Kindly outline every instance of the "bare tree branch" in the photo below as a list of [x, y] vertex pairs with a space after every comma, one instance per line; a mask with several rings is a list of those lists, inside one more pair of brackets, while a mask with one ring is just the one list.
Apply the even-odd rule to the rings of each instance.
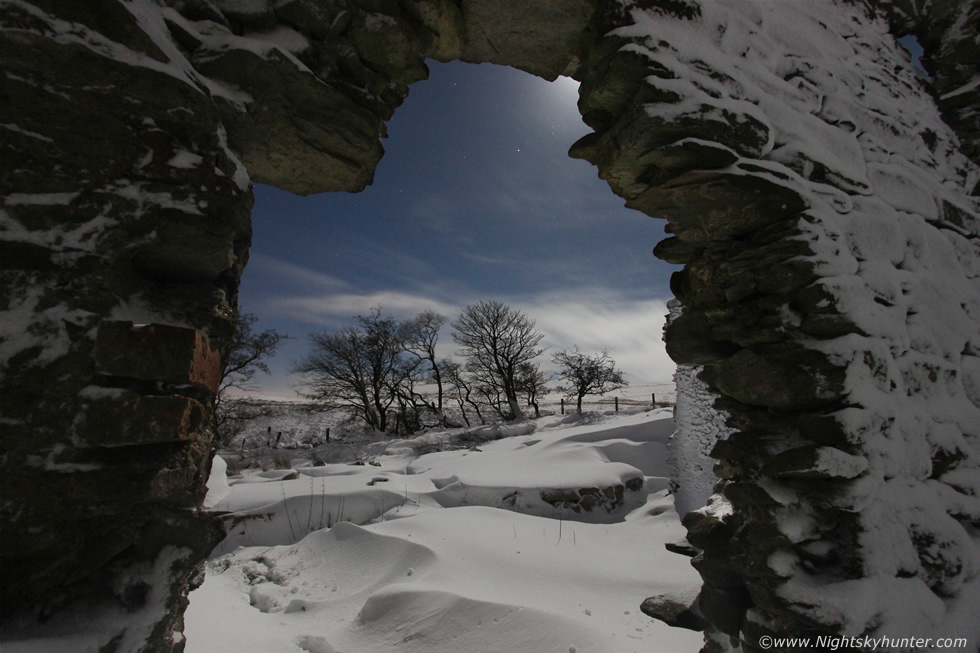
[[243, 429], [245, 421], [260, 416], [260, 412], [244, 410], [230, 410], [227, 405], [228, 394], [230, 390], [235, 389], [245, 392], [254, 390], [253, 378], [260, 372], [268, 374], [270, 370], [266, 361], [274, 355], [281, 342], [289, 338], [288, 334], [280, 333], [273, 328], [257, 333], [252, 329], [258, 318], [253, 314], [246, 313], [238, 315], [228, 354], [223, 361], [218, 392], [214, 401], [214, 428], [221, 442], [227, 442]]
[[488, 388], [500, 392], [508, 406], [510, 419], [519, 419], [523, 415], [518, 398], [519, 387], [518, 378], [520, 365], [531, 361], [544, 351], [537, 347], [544, 335], [535, 328], [535, 322], [525, 314], [497, 301], [480, 302], [467, 306], [453, 325], [453, 340], [460, 348], [457, 353], [467, 359], [466, 369], [482, 381]]

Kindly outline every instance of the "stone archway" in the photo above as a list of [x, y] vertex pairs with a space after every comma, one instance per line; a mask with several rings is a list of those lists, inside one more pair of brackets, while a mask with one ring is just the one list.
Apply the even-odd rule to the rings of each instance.
[[[762, 634], [895, 634], [896, 623], [923, 637], [949, 636], [959, 609], [978, 595], [977, 523], [980, 519], [980, 291], [978, 287], [978, 8], [967, 3], [936, 3], [925, 13], [915, 3], [857, 4], [789, 5], [683, 0], [397, 1], [102, 0], [96, 3], [7, 0], [0, 4], [3, 211], [0, 238], [3, 473], [2, 632], [60, 613], [82, 612], [110, 650], [167, 650], [179, 626], [186, 587], [220, 533], [196, 511], [211, 460], [207, 417], [250, 240], [251, 179], [301, 193], [363, 189], [379, 160], [384, 123], [425, 72], [423, 57], [506, 64], [551, 79], [566, 73], [582, 80], [580, 110], [594, 133], [572, 146], [631, 207], [669, 221], [673, 236], [657, 246], [658, 256], [686, 266], [672, 282], [681, 304], [665, 335], [674, 360], [697, 371], [731, 432], [715, 444], [690, 423], [682, 437], [710, 448], [721, 481], [709, 506], [685, 519], [705, 583], [700, 600], [710, 651], [738, 643], [751, 651]], [[946, 125], [889, 34], [915, 32], [925, 46]], [[852, 610], [854, 595], [868, 596], [864, 612]]]

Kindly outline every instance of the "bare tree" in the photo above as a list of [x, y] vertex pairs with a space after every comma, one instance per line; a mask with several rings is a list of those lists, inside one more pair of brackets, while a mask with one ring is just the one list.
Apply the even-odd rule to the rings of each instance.
[[[395, 398], [398, 408], [395, 416], [394, 435], [398, 437], [402, 432], [409, 434], [416, 432], [427, 426], [423, 419], [424, 415], [435, 410], [430, 405], [427, 397], [417, 390], [419, 384], [425, 382], [430, 376], [428, 371], [424, 369], [423, 361], [413, 356], [407, 356], [402, 358], [392, 378], [391, 391]], [[443, 421], [440, 415], [439, 422]]]
[[253, 380], [259, 372], [269, 374], [270, 370], [266, 361], [273, 356], [282, 341], [290, 337], [286, 334], [280, 333], [274, 329], [269, 329], [256, 333], [253, 328], [258, 319], [254, 314], [245, 313], [238, 315], [228, 353], [223, 359], [219, 387], [214, 402], [214, 426], [220, 441], [227, 444], [232, 438], [243, 430], [247, 421], [266, 414], [260, 407], [253, 404], [233, 410], [229, 408], [229, 393], [233, 390], [248, 392], [255, 390]]
[[442, 377], [446, 380], [448, 394], [455, 400], [459, 408], [466, 426], [471, 426], [470, 420], [467, 415], [467, 407], [471, 407], [482, 425], [484, 422], [479, 403], [473, 398], [475, 390], [473, 383], [467, 376], [459, 363], [450, 359], [444, 359], [439, 362]]
[[587, 395], [601, 395], [628, 385], [622, 371], [615, 369], [615, 362], [605, 350], [599, 354], [583, 354], [576, 345], [572, 350], [559, 351], [553, 355], [552, 360], [555, 364], [560, 366], [558, 377], [568, 382], [568, 386], [559, 389], [564, 393], [577, 398], [577, 412], [582, 413], [582, 398]]
[[322, 403], [328, 408], [347, 408], [373, 429], [384, 433], [388, 427], [388, 410], [397, 398], [395, 390], [403, 373], [401, 356], [403, 352], [402, 331], [399, 322], [388, 316], [382, 316], [380, 307], [373, 310], [369, 316], [357, 316], [358, 325], [349, 327], [338, 333], [319, 332], [311, 335], [312, 351], [294, 367], [294, 371], [305, 375], [309, 391], [305, 396]]
[[413, 319], [404, 324], [404, 347], [407, 352], [426, 364], [432, 381], [436, 384], [436, 413], [440, 420], [444, 422], [444, 391], [442, 373], [436, 357], [436, 348], [439, 332], [446, 322], [447, 318], [433, 311], [426, 310], [419, 314]]
[[539, 397], [547, 393], [548, 376], [541, 371], [538, 364], [531, 362], [526, 362], [519, 365], [517, 382], [520, 390], [526, 398], [528, 405], [534, 408], [536, 418], [540, 416], [540, 410], [538, 400]]
[[453, 340], [460, 348], [457, 353], [467, 359], [467, 369], [477, 373], [502, 395], [508, 406], [510, 419], [518, 419], [523, 416], [518, 397], [519, 389], [518, 380], [519, 366], [536, 358], [544, 350], [537, 347], [544, 335], [535, 328], [535, 322], [524, 313], [497, 301], [480, 302], [467, 306], [453, 325]]

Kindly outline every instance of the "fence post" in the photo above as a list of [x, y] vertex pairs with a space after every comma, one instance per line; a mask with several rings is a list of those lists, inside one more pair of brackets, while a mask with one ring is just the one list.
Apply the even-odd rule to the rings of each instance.
[[564, 399], [565, 398], [561, 398], [561, 414], [563, 415], [565, 414]]
[[651, 393], [652, 403], [653, 406], [656, 407], [656, 398], [655, 393]]
[[614, 398], [615, 412], [618, 412], [619, 410], [619, 405], [618, 396]]

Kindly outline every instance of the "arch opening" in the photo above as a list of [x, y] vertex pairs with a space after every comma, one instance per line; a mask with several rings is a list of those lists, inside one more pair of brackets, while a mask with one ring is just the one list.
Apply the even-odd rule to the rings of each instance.
[[674, 370], [659, 341], [648, 336], [661, 330], [669, 294], [668, 277], [677, 267], [655, 261], [649, 250], [663, 236], [661, 224], [624, 207], [586, 163], [568, 158], [567, 148], [588, 131], [576, 109], [578, 83], [568, 80], [563, 88], [510, 68], [429, 62], [430, 78], [412, 86], [409, 96], [388, 125], [385, 153], [371, 186], [357, 194], [333, 193], [302, 198], [268, 187], [257, 186], [250, 263], [242, 279], [240, 309], [260, 316], [260, 328], [274, 328], [295, 336], [273, 366], [276, 372], [265, 388], [290, 397], [289, 362], [303, 357], [310, 331], [344, 328], [355, 315], [366, 315], [377, 305], [398, 319], [407, 319], [426, 308], [453, 318], [468, 303], [491, 298], [519, 307], [538, 322], [552, 351], [577, 344], [587, 351], [608, 349], [636, 385], [670, 384]]
[[[3, 491], [15, 501], [4, 506], [3, 613], [21, 619], [25, 603], [40, 614], [98, 601], [146, 618], [139, 628], [109, 624], [115, 646], [161, 651], [173, 646], [187, 585], [218, 534], [194, 507], [199, 501], [209, 466], [208, 406], [251, 236], [248, 177], [303, 193], [364, 187], [381, 156], [379, 137], [409, 84], [424, 77], [423, 57], [504, 63], [550, 79], [570, 73], [583, 81], [582, 116], [593, 132], [576, 142], [570, 153], [596, 165], [604, 181], [633, 208], [668, 220], [673, 235], [656, 248], [660, 258], [685, 266], [671, 284], [683, 307], [667, 330], [668, 352], [721, 396], [714, 405], [734, 431], [712, 446], [720, 481], [710, 507], [685, 519], [704, 583], [698, 605], [709, 623], [708, 651], [735, 642], [752, 651], [763, 636], [866, 634], [980, 638], [971, 616], [980, 576], [976, 561], [980, 319], [978, 292], [977, 41], [980, 7], [974, 4], [842, 3], [637, 2], [485, 3], [350, 2], [132, 2], [103, 1], [96, 6], [17, 2], [3, 6], [4, 122], [3, 216]], [[889, 32], [919, 37], [943, 113], [909, 70]]]

